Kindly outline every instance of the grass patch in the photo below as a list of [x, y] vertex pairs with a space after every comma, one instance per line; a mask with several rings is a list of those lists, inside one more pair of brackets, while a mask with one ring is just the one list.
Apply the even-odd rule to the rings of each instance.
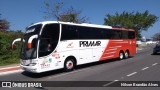
[[3, 66], [13, 64], [19, 64], [20, 63], [20, 59], [19, 61], [20, 57], [19, 59], [20, 50], [15, 50], [11, 51], [11, 52], [4, 55], [0, 55], [0, 66]]

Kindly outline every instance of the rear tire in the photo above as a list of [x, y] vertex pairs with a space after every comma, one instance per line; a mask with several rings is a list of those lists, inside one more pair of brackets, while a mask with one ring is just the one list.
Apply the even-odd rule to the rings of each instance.
[[75, 67], [75, 62], [73, 58], [67, 58], [64, 63], [64, 70], [68, 72], [71, 71], [73, 71]]
[[125, 54], [124, 54], [126, 59], [129, 58], [129, 51], [126, 51]]
[[158, 52], [153, 52], [153, 55], [156, 55], [157, 53]]
[[120, 61], [121, 60], [124, 59], [124, 55], [123, 51], [120, 51], [119, 56]]

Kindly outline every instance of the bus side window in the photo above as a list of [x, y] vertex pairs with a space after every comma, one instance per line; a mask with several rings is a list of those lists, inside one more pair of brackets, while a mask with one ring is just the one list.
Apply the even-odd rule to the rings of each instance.
[[58, 43], [59, 37], [59, 24], [46, 24], [43, 29], [40, 40], [39, 47], [39, 57], [45, 56], [51, 54], [56, 47]]
[[76, 28], [74, 27], [76, 26], [68, 25], [62, 25], [62, 32], [61, 37], [61, 41], [66, 40], [73, 40], [78, 39], [78, 33]]
[[127, 33], [129, 33], [128, 36], [129, 39], [134, 39], [135, 37], [135, 32], [131, 31], [129, 32]]

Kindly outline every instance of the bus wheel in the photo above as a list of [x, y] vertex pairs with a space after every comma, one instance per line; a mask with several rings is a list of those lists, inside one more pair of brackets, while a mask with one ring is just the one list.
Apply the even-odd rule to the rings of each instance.
[[126, 51], [125, 54], [125, 58], [128, 58], [129, 56], [129, 51]]
[[64, 66], [64, 70], [68, 72], [73, 70], [75, 66], [75, 64], [74, 59], [70, 58], [67, 58], [65, 61]]
[[119, 56], [120, 61], [121, 60], [124, 59], [124, 55], [123, 51], [120, 51]]

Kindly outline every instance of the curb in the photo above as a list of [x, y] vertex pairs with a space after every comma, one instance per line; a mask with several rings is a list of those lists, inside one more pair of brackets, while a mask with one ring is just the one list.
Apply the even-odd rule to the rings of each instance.
[[14, 66], [12, 67], [0, 68], [0, 76], [3, 75], [9, 74], [12, 73], [19, 72], [23, 71], [20, 66]]

